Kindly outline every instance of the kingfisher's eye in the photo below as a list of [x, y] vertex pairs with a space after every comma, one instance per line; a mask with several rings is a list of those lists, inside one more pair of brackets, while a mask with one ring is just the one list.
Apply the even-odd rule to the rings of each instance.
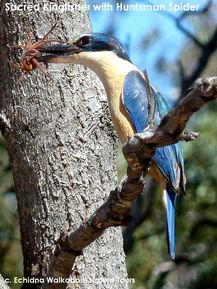
[[83, 46], [91, 44], [92, 40], [90, 36], [84, 36], [80, 39], [80, 43], [79, 44]]

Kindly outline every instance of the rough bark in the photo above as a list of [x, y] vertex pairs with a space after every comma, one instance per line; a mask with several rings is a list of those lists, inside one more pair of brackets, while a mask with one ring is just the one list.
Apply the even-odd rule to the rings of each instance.
[[[65, 13], [37, 12], [33, 13], [21, 12], [13, 12], [3, 13], [0, 18], [0, 92], [1, 128], [5, 137], [12, 167], [17, 196], [22, 248], [24, 257], [24, 277], [45, 276], [56, 244], [62, 235], [70, 229], [77, 228], [80, 223], [86, 220], [101, 203], [107, 198], [106, 194], [115, 183], [115, 142], [107, 112], [106, 100], [98, 80], [92, 73], [83, 67], [65, 66], [49, 66], [50, 77], [36, 71], [18, 82], [19, 74], [9, 68], [8, 60], [15, 61], [14, 54], [8, 46], [25, 42], [25, 36], [22, 30], [27, 27], [37, 36], [42, 37], [58, 19], [58, 24], [53, 34], [55, 38], [70, 39], [91, 29], [86, 12], [74, 11]], [[120, 228], [110, 228], [100, 238], [83, 251], [76, 261], [73, 267], [73, 277], [85, 279], [92, 278], [92, 280], [102, 277], [107, 278], [126, 278], [126, 273], [124, 255], [122, 247], [122, 236]], [[97, 284], [93, 282], [74, 284], [74, 288], [113, 288], [115, 284], [109, 283]], [[115, 288], [127, 289], [127, 283], [121, 284], [117, 282]], [[40, 286], [27, 284], [25, 288], [35, 288]], [[72, 3], [86, 3], [78, 0]], [[68, 1], [58, 1], [59, 5]], [[31, 1], [22, 1], [25, 5]]]
[[0, 289], [9, 289], [9, 288], [7, 284], [6, 282], [5, 284], [5, 281], [1, 275], [0, 276]]

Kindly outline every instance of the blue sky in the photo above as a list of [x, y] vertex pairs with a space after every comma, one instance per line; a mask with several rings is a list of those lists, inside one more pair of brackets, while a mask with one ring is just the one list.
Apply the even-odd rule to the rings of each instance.
[[[167, 73], [158, 73], [155, 68], [155, 64], [156, 60], [159, 56], [163, 56], [172, 63], [176, 61], [179, 52], [185, 41], [185, 36], [177, 28], [174, 22], [160, 12], [149, 11], [135, 12], [122, 12], [116, 12], [115, 20], [115, 36], [123, 43], [127, 46], [131, 45], [128, 53], [132, 61], [141, 69], [147, 69], [149, 77], [156, 88], [164, 94], [167, 98], [172, 97], [172, 91], [174, 91], [174, 85], [171, 81], [171, 79]], [[100, 3], [108, 3], [113, 4], [114, 10], [116, 10], [116, 6], [112, 0], [107, 1], [95, 0], [88, 0], [88, 4], [90, 4], [92, 8], [90, 12], [90, 17], [94, 33], [95, 32], [106, 32], [108, 24], [114, 14], [110, 11], [93, 11], [93, 4]], [[177, 1], [162, 0], [160, 1], [152, 1], [152, 3], [158, 5], [163, 4], [167, 12], [170, 12], [173, 16], [178, 16], [182, 11], [177, 12], [169, 11], [169, 2], [176, 5], [179, 4], [179, 9], [181, 3], [186, 4], [197, 5], [200, 9], [206, 4], [208, 0], [194, 0], [190, 1], [184, 0]], [[147, 34], [155, 28], [160, 30], [159, 38], [150, 45], [148, 49], [144, 50], [144, 53], [138, 49], [138, 44], [142, 37]], [[148, 4], [149, 1], [139, 1], [133, 0], [127, 3], [130, 4]]]

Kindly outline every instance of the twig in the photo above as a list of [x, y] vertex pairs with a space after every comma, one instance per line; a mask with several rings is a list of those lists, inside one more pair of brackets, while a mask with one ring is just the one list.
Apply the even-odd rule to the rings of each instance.
[[217, 28], [216, 28], [212, 36], [207, 43], [203, 46], [201, 55], [198, 60], [197, 64], [192, 72], [188, 77], [183, 74], [181, 86], [182, 87], [181, 94], [182, 96], [187, 89], [187, 88], [191, 86], [194, 81], [196, 80], [207, 65], [209, 60], [210, 59], [212, 54], [216, 51], [217, 47]]
[[[204, 44], [197, 38], [196, 38], [194, 34], [193, 34], [181, 24], [182, 20], [189, 16], [196, 15], [201, 15], [205, 13], [209, 10], [211, 6], [213, 1], [211, 0], [201, 9], [196, 11], [185, 11], [178, 17], [177, 17], [170, 13], [165, 10], [166, 11], [160, 11], [161, 14], [173, 20], [176, 24], [176, 25], [179, 29], [181, 31], [196, 45], [202, 49], [204, 48]], [[151, 1], [146, 1], [151, 5], [153, 5], [153, 2]]]
[[[217, 28], [214, 30], [212, 35], [206, 43], [204, 43], [195, 35], [182, 24], [184, 19], [190, 16], [194, 15], [196, 16], [203, 15], [212, 8], [213, 1], [209, 0], [203, 8], [196, 11], [185, 11], [177, 17], [167, 11], [160, 11], [160, 13], [173, 21], [176, 25], [179, 30], [194, 43], [194, 45], [200, 49], [201, 53], [196, 65], [190, 75], [185, 75], [183, 65], [179, 61], [180, 80], [180, 84], [181, 88], [179, 100], [182, 96], [183, 97], [188, 87], [192, 86], [193, 82], [201, 75], [202, 71], [206, 68], [207, 64], [210, 59], [211, 55], [216, 51], [217, 43]], [[152, 1], [146, 0], [150, 5], [154, 5]]]

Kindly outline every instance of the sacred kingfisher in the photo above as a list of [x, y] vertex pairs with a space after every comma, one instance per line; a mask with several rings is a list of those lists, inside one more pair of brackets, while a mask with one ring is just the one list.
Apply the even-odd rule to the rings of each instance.
[[[75, 39], [71, 43], [59, 44], [53, 44], [45, 46], [40, 49], [40, 53], [46, 53], [43, 59], [43, 55], [41, 61], [52, 63], [65, 63], [82, 64], [94, 71], [98, 75], [104, 86], [107, 95], [110, 112], [114, 126], [122, 144], [126, 142], [129, 136], [133, 136], [136, 133], [142, 132], [148, 126], [148, 97], [146, 87], [147, 86], [144, 75], [130, 60], [123, 45], [113, 37], [99, 33], [93, 33], [91, 34], [85, 34]], [[178, 192], [185, 193], [185, 181], [184, 166], [182, 150], [179, 142], [168, 146], [157, 148], [155, 153], [149, 170], [149, 174], [162, 185], [162, 198], [164, 206], [166, 210], [168, 250], [172, 259], [175, 259], [175, 205]], [[168, 111], [168, 106], [164, 98], [151, 86], [152, 95], [155, 99], [155, 105], [154, 124], [158, 125], [161, 119]]]

